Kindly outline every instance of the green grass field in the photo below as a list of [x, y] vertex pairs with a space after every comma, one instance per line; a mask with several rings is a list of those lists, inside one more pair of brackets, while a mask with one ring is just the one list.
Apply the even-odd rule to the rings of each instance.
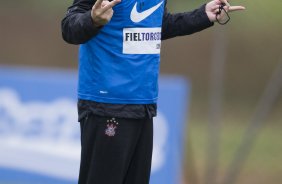
[[[265, 122], [265, 125], [261, 131], [245, 164], [239, 176], [238, 184], [263, 184], [267, 183], [274, 184], [279, 183], [282, 179], [281, 172], [282, 174], [282, 142], [281, 144], [282, 136], [282, 124], [278, 122]], [[190, 143], [186, 150], [186, 175], [188, 176], [193, 173], [193, 169], [196, 169], [197, 177], [203, 182], [207, 148], [207, 127], [203, 123], [191, 122], [189, 129], [190, 136], [187, 136], [187, 144]], [[227, 168], [229, 167], [230, 162], [242, 140], [242, 136], [246, 128], [246, 123], [230, 121], [228, 122], [222, 122], [219, 162], [219, 178], [223, 177]], [[189, 161], [192, 158], [196, 168], [191, 168]]]

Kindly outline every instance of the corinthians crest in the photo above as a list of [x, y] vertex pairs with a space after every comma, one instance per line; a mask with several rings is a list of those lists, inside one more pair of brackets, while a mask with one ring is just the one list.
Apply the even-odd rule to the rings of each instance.
[[116, 132], [116, 130], [118, 123], [115, 119], [116, 118], [111, 118], [113, 119], [107, 120], [107, 127], [105, 131], [105, 134], [111, 137], [115, 136]]

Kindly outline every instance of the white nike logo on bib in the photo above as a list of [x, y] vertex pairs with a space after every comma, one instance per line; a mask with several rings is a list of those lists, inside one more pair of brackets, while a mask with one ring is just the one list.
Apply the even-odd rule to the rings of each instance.
[[137, 10], [137, 1], [133, 8], [131, 12], [131, 13], [130, 17], [132, 21], [136, 23], [140, 22], [148, 17], [153, 13], [162, 5], [163, 1], [158, 4], [152, 7], [151, 8], [139, 13]]

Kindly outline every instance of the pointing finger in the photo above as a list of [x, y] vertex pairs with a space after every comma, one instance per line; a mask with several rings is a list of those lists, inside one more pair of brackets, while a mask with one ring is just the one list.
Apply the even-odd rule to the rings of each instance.
[[117, 4], [121, 2], [121, 0], [114, 0], [112, 1], [103, 7], [102, 8], [102, 12], [106, 12], [108, 10], [112, 8]]
[[230, 8], [229, 6], [229, 11], [232, 12], [232, 11], [245, 10], [245, 7], [241, 6], [231, 6]]

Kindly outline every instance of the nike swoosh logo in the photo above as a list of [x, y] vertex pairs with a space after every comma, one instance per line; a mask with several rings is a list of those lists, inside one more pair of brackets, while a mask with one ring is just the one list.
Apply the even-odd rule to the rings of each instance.
[[158, 9], [163, 3], [163, 1], [158, 4], [142, 12], [138, 12], [137, 9], [137, 1], [135, 4], [131, 12], [131, 13], [130, 17], [132, 21], [136, 23], [140, 22], [148, 17]]

